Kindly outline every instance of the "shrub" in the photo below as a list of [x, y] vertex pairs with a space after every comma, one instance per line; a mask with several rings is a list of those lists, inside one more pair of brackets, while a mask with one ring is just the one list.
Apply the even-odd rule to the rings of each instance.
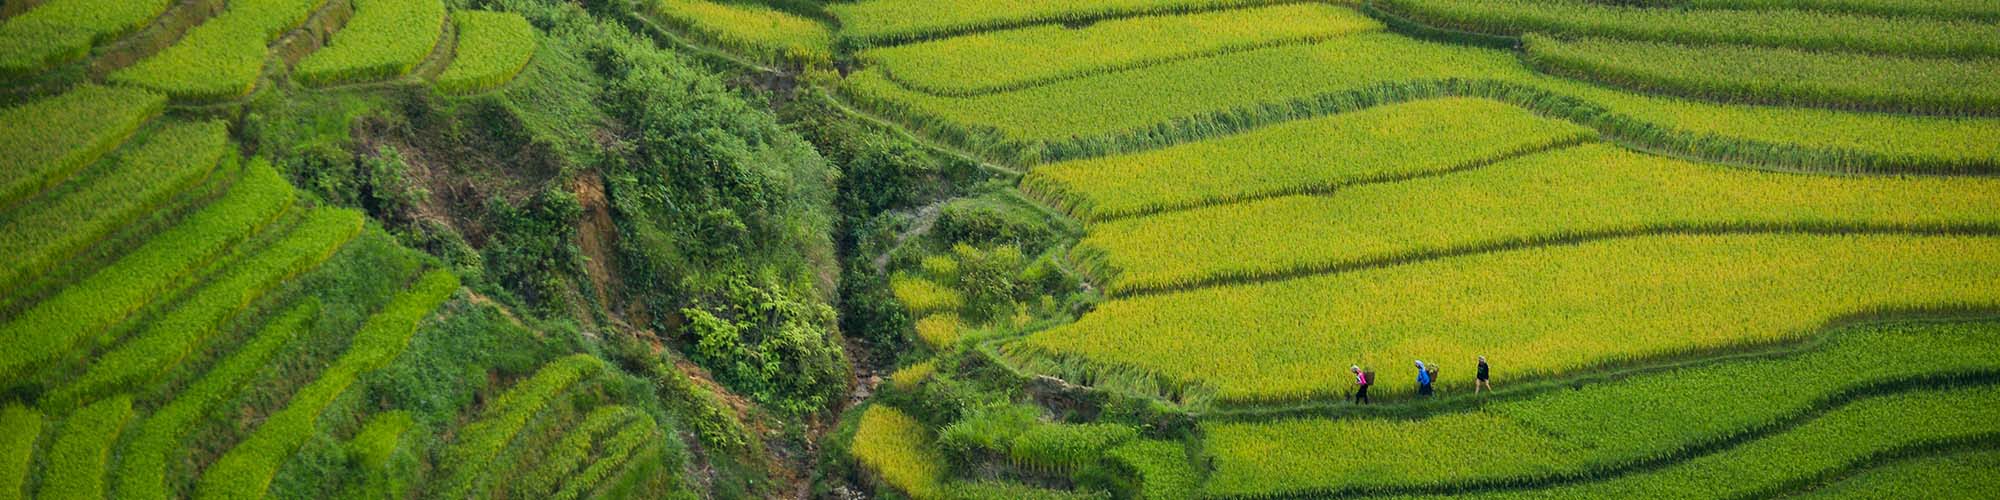
[[10, 349], [0, 350], [0, 381], [13, 382], [30, 373], [35, 366], [55, 360], [88, 340], [93, 340], [159, 297], [170, 297], [190, 285], [196, 272], [227, 250], [258, 232], [291, 205], [295, 194], [288, 183], [260, 159], [250, 165], [225, 196], [173, 227], [150, 238], [146, 243], [104, 269], [69, 286], [0, 327], [0, 335], [13, 340]]
[[0, 288], [16, 286], [57, 267], [60, 263], [126, 225], [159, 210], [181, 192], [194, 187], [230, 153], [226, 123], [211, 121], [207, 122], [175, 123], [152, 134], [114, 159], [66, 184], [68, 189], [58, 190], [11, 210], [11, 218], [0, 226], [0, 254], [13, 257], [0, 264]]
[[0, 110], [0, 174], [0, 208], [4, 208], [61, 182], [75, 172], [107, 155], [134, 134], [146, 122], [163, 112], [167, 98], [144, 90], [84, 84], [59, 95]]
[[368, 0], [355, 3], [355, 15], [333, 38], [330, 44], [301, 61], [294, 69], [295, 77], [309, 85], [319, 86], [390, 79], [404, 75], [431, 53], [436, 46], [443, 31], [446, 12], [443, 0]]
[[436, 80], [436, 86], [440, 91], [450, 94], [469, 94], [487, 91], [513, 80], [527, 65], [537, 49], [536, 30], [519, 14], [500, 12], [470, 11], [457, 11], [452, 16], [458, 30], [457, 47], [454, 59]]

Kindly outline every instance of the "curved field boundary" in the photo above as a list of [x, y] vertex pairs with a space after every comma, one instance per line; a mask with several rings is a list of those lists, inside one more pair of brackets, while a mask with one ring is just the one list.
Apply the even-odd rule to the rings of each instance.
[[938, 9], [936, 3], [923, 0], [872, 0], [829, 4], [827, 9], [841, 24], [841, 44], [854, 48], [893, 45], [948, 38], [975, 32], [1011, 29], [1038, 24], [1057, 23], [1081, 26], [1107, 19], [1149, 15], [1189, 14], [1275, 4], [1294, 3], [1300, 0], [1042, 0], [1027, 3], [1008, 0], [963, 0], [952, 9]]
[[22, 79], [61, 65], [86, 58], [94, 47], [139, 30], [166, 11], [172, 0], [48, 0], [0, 24], [0, 80]]
[[2000, 235], [2000, 180], [1806, 176], [1731, 169], [1648, 156], [1605, 145], [1588, 145], [1518, 158], [1479, 169], [1409, 180], [1356, 186], [1325, 196], [1292, 196], [1097, 224], [1071, 253], [1085, 271], [1106, 283], [1108, 291], [1121, 295], [1153, 294], [1239, 283], [1262, 282], [1499, 250], [1662, 233], [1801, 232], [1809, 233], [1892, 232]]
[[317, 431], [320, 414], [363, 375], [386, 365], [402, 353], [422, 321], [457, 292], [460, 281], [448, 271], [434, 270], [427, 273], [368, 320], [354, 336], [347, 351], [313, 381], [293, 395], [282, 410], [270, 416], [247, 437], [203, 471], [196, 488], [196, 498], [257, 498], [263, 496], [280, 467]]
[[604, 362], [586, 354], [578, 354], [551, 362], [537, 371], [535, 375], [516, 384], [490, 403], [481, 413], [479, 418], [459, 431], [456, 442], [443, 452], [440, 470], [443, 475], [431, 488], [440, 497], [463, 498], [485, 496], [496, 480], [487, 474], [493, 465], [491, 458], [499, 455], [550, 401], [576, 384], [589, 380], [608, 368]]
[[1019, 183], [1022, 190], [1043, 202], [1093, 225], [1136, 217], [1293, 195], [1329, 193], [1350, 186], [1412, 179], [1480, 168], [1515, 158], [1596, 139], [1596, 131], [1564, 121], [1545, 118], [1510, 104], [1475, 98], [1446, 98], [1385, 105], [1351, 112], [1279, 124], [1242, 133], [1145, 152], [1056, 163], [1037, 168]]
[[446, 9], [442, 0], [361, 0], [356, 3], [356, 13], [342, 29], [335, 33], [330, 44], [302, 60], [294, 69], [294, 77], [308, 85], [321, 87], [339, 84], [383, 80], [404, 76], [434, 51], [445, 29]]
[[125, 343], [92, 359], [83, 375], [45, 395], [41, 404], [50, 409], [85, 403], [102, 394], [132, 389], [136, 385], [166, 375], [200, 352], [230, 321], [288, 280], [320, 265], [363, 229], [366, 216], [354, 211], [326, 208], [314, 210], [283, 239], [231, 263], [187, 297], [177, 302], [172, 310], [152, 319]]
[[1686, 45], [1587, 38], [1563, 39], [1532, 34], [1524, 36], [1524, 62], [1545, 73], [1641, 92], [1676, 96], [1707, 101], [1743, 104], [1811, 107], [1851, 111], [1920, 114], [1946, 116], [1996, 116], [2000, 110], [2000, 56], [1963, 60], [1816, 52], [1794, 49], [1720, 45]]
[[268, 323], [243, 345], [174, 397], [172, 401], [150, 415], [136, 429], [136, 437], [123, 448], [114, 486], [118, 498], [141, 500], [165, 500], [171, 497], [167, 484], [168, 464], [174, 457], [186, 452], [184, 445], [198, 424], [221, 410], [220, 404], [234, 399], [248, 381], [286, 345], [310, 327], [318, 312], [317, 302], [306, 302], [287, 311]]
[[2000, 22], [2000, 5], [1986, 0], [1639, 0], [1635, 2], [1622, 0], [1592, 0], [1601, 3], [1625, 3], [1661, 7], [1705, 9], [1764, 10], [1804, 10], [1890, 16], [1918, 16], [1948, 19], [1970, 19]]
[[[1779, 357], [1742, 360], [1648, 373], [1611, 382], [1542, 393], [1531, 398], [1488, 403], [1462, 411], [1424, 415], [1415, 419], [1317, 419], [1203, 423], [1209, 441], [1204, 448], [1216, 455], [1218, 471], [1210, 478], [1235, 493], [1253, 492], [1273, 483], [1307, 486], [1314, 494], [1336, 496], [1397, 493], [1451, 493], [1527, 487], [1600, 478], [1656, 468], [1778, 434], [1858, 401], [1915, 390], [2000, 382], [2000, 363], [1985, 355], [2000, 343], [1991, 322], [1870, 327], [1829, 333], [1805, 350]], [[1349, 443], [1340, 455], [1320, 454], [1330, 439]], [[1744, 384], [1744, 380], [1790, 378], [1791, 384]]]
[[16, 202], [62, 182], [73, 173], [106, 156], [140, 130], [145, 123], [164, 112], [167, 101], [164, 96], [143, 90], [85, 84], [62, 94], [0, 111], [0, 180], [0, 209], [7, 209]]
[[870, 50], [856, 57], [883, 70], [886, 77], [907, 88], [939, 96], [965, 97], [1009, 91], [1124, 70], [1283, 45], [1316, 42], [1357, 33], [1383, 30], [1382, 24], [1351, 9], [1316, 3], [1298, 3], [1181, 15], [1108, 20], [1081, 28], [1046, 25]]
[[0, 327], [0, 338], [13, 339], [9, 349], [0, 350], [0, 385], [11, 384], [33, 373], [35, 367], [54, 361], [102, 335], [140, 309], [162, 297], [171, 297], [193, 285], [195, 274], [236, 246], [264, 229], [290, 208], [296, 194], [289, 182], [262, 160], [255, 160], [224, 197], [153, 238], [128, 255], [40, 303]]
[[0, 225], [0, 255], [11, 256], [0, 267], [0, 289], [13, 289], [41, 277], [91, 245], [148, 214], [159, 211], [165, 203], [202, 182], [232, 150], [229, 146], [226, 124], [218, 121], [173, 123], [149, 134], [114, 158], [86, 171], [60, 188], [16, 207]]
[[[1395, 498], [1431, 498], [1435, 495], [1466, 498], [1761, 498], [1793, 490], [1877, 461], [1999, 443], [2000, 435], [1987, 425], [2000, 412], [2000, 393], [1990, 380], [1952, 382], [1939, 388], [1917, 389], [1859, 399], [1821, 410], [1765, 432], [1682, 457], [1656, 460], [1587, 476], [1426, 492], [1375, 492], [1362, 495]], [[1209, 484], [1208, 495], [1217, 498], [1320, 498], [1332, 491], [1307, 489], [1263, 492], [1217, 492]]]
[[442, 92], [450, 94], [471, 94], [491, 90], [512, 81], [530, 62], [537, 48], [537, 39], [534, 28], [518, 14], [508, 12], [458, 11], [452, 15], [457, 31], [454, 59], [436, 79], [436, 86]]
[[[1339, 397], [1349, 364], [1470, 359], [1477, 355], [1508, 359], [1512, 374], [1527, 378], [1614, 366], [1676, 354], [1793, 341], [1839, 319], [1922, 312], [1974, 312], [2000, 309], [2000, 290], [1983, 284], [2000, 281], [2000, 237], [1778, 234], [1653, 236], [1494, 253], [1334, 275], [1110, 301], [1073, 323], [1032, 334], [1020, 348], [1085, 357], [1101, 364], [1160, 374], [1171, 380], [1212, 388], [1221, 401], [1233, 404], [1280, 403]], [[1401, 377], [1384, 380], [1375, 393], [1392, 396], [1409, 393], [1415, 384]]]
[[1878, 465], [1855, 471], [1851, 474], [1804, 488], [1795, 495], [1800, 498], [1823, 499], [1898, 498], [1920, 493], [1935, 498], [1975, 498], [2000, 490], [2000, 476], [1990, 472], [2000, 469], [2000, 449], [1987, 448], [1955, 453], [1947, 452], [1936, 455], [1915, 457], [1884, 465]]
[[603, 457], [597, 445], [600, 439], [621, 429], [643, 414], [633, 407], [619, 405], [599, 407], [586, 416], [583, 423], [569, 430], [550, 453], [539, 459], [540, 465], [514, 485], [517, 498], [544, 498], [554, 493], [565, 480], [592, 461], [593, 457]]
[[132, 397], [120, 395], [83, 408], [68, 416], [51, 444], [44, 461], [42, 481], [37, 489], [37, 498], [68, 499], [101, 498], [105, 497], [105, 474], [112, 459], [112, 448], [126, 423], [133, 416]]
[[[1992, 175], [2000, 170], [2000, 153], [1984, 138], [2000, 132], [2000, 120], [1860, 114], [1808, 108], [1769, 108], [1702, 103], [1628, 94], [1534, 73], [1505, 52], [1416, 41], [1394, 35], [1354, 35], [1312, 45], [1278, 47], [1107, 74], [1013, 92], [970, 98], [942, 98], [902, 88], [871, 68], [850, 75], [841, 89], [852, 99], [939, 139], [1017, 165], [1135, 152], [1235, 133], [1269, 125], [1393, 103], [1453, 96], [1491, 98], [1592, 128], [1624, 145], [1716, 162], [1805, 171]], [[1129, 103], [1116, 109], [1085, 115], [1098, 102]], [[1296, 67], [1316, 60], [1319, 72]], [[1233, 79], [1214, 78], [1216, 74], [1242, 75]]]
[[631, 466], [634, 459], [656, 452], [659, 448], [660, 431], [652, 416], [641, 414], [631, 423], [603, 440], [598, 458], [565, 482], [562, 489], [552, 497], [559, 500], [569, 500], [583, 497], [599, 489], [603, 483]]

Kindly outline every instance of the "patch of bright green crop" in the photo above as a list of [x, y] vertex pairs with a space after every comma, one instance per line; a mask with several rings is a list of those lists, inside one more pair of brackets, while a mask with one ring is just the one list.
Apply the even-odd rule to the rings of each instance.
[[111, 73], [109, 81], [157, 90], [180, 100], [213, 101], [237, 98], [248, 94], [256, 84], [268, 55], [267, 46], [283, 34], [303, 24], [327, 0], [236, 0], [228, 3], [224, 11], [191, 30], [173, 45], [131, 66]]
[[752, 3], [722, 3], [705, 0], [649, 0], [650, 8], [654, 16], [696, 36], [734, 51], [751, 54], [767, 61], [780, 61], [806, 65], [826, 65], [832, 62], [833, 33], [828, 27], [815, 20]]
[[601, 484], [626, 470], [639, 457], [658, 452], [659, 447], [660, 431], [656, 421], [649, 415], [641, 413], [635, 420], [604, 440], [601, 446], [601, 455], [582, 470], [565, 482], [564, 486], [551, 497], [557, 500], [572, 500], [584, 497], [598, 490]]
[[1680, 7], [1761, 10], [1805, 10], [1885, 15], [1913, 15], [1935, 17], [1946, 19], [1963, 19], [2000, 20], [2000, 5], [1987, 0], [1641, 0], [1633, 3], [1651, 4], [1666, 7]]
[[870, 406], [862, 415], [851, 446], [851, 453], [863, 464], [880, 476], [885, 482], [918, 499], [942, 498], [946, 465], [941, 457], [930, 448], [931, 431], [919, 422], [897, 410], [880, 404]]
[[454, 59], [436, 81], [437, 88], [443, 92], [455, 94], [477, 93], [500, 86], [515, 78], [530, 61], [537, 47], [536, 31], [525, 19], [514, 12], [458, 11], [452, 14], [458, 30], [457, 47]]
[[84, 374], [51, 392], [43, 398], [44, 408], [61, 408], [87, 402], [100, 395], [129, 389], [138, 384], [163, 377], [205, 348], [211, 338], [222, 332], [231, 319], [288, 280], [318, 266], [362, 230], [366, 216], [356, 211], [327, 208], [314, 210], [282, 239], [249, 255], [231, 261], [195, 291], [175, 302], [171, 310], [147, 320], [131, 338], [116, 348], [93, 359]]
[[16, 285], [49, 271], [84, 248], [138, 219], [159, 210], [177, 194], [197, 184], [233, 150], [229, 146], [226, 123], [216, 121], [175, 123], [159, 130], [111, 161], [105, 162], [59, 189], [16, 207], [0, 227], [0, 255], [11, 256], [0, 264], [0, 288]]
[[519, 498], [540, 498], [554, 493], [565, 480], [602, 455], [597, 454], [597, 442], [624, 427], [644, 414], [635, 408], [627, 406], [602, 406], [593, 410], [585, 418], [582, 424], [566, 430], [566, 434], [548, 454], [536, 460], [537, 465], [527, 476], [511, 482]]
[[1142, 498], [1150, 499], [1179, 500], [1194, 498], [1200, 487], [1202, 478], [1189, 461], [1185, 446], [1180, 442], [1143, 439], [1133, 441], [1111, 449], [1105, 454], [1109, 459], [1128, 469], [1140, 479]]
[[1992, 35], [2000, 26], [1987, 22], [1918, 18], [1893, 18], [1800, 10], [1695, 10], [1608, 5], [1584, 0], [1381, 0], [1381, 5], [1420, 22], [1469, 31], [1513, 35], [1536, 33], [1684, 43], [1729, 43], [1826, 51], [1846, 51], [1909, 56], [1963, 57], [2000, 55], [2000, 38]]
[[431, 53], [439, 41], [444, 25], [446, 10], [442, 0], [363, 0], [356, 2], [354, 15], [342, 29], [334, 35], [329, 45], [301, 61], [294, 69], [294, 77], [307, 84], [319, 86], [390, 79], [404, 75]]
[[1274, 0], [958, 0], [948, 9], [941, 9], [931, 0], [868, 0], [864, 1], [830, 3], [827, 10], [841, 21], [842, 36], [855, 39], [865, 44], [893, 44], [992, 29], [1044, 23], [1079, 23], [1106, 17], [1185, 13], [1235, 7], [1279, 3]]
[[489, 474], [492, 464], [491, 458], [500, 454], [528, 422], [555, 398], [575, 384], [588, 380], [607, 368], [603, 361], [588, 355], [580, 354], [553, 361], [543, 367], [532, 377], [521, 381], [491, 402], [480, 413], [480, 417], [459, 431], [455, 443], [441, 454], [440, 481], [432, 486], [432, 490], [445, 497], [460, 498], [484, 496], [499, 479]]
[[1172, 16], [1132, 18], [1102, 21], [1080, 29], [1051, 24], [871, 50], [859, 55], [905, 86], [933, 94], [963, 96], [1018, 89], [1069, 78], [1253, 48], [1317, 40], [1382, 29], [1382, 24], [1352, 9], [1314, 3], [1306, 3]]
[[1821, 176], [1773, 173], [1700, 164], [1631, 152], [1610, 145], [1593, 144], [1513, 159], [1473, 170], [1411, 180], [1356, 186], [1321, 196], [1290, 196], [1095, 224], [1079, 246], [1115, 293], [1178, 287], [1236, 279], [1277, 276], [1531, 242], [1554, 242], [1586, 237], [1662, 231], [1737, 228], [1892, 228], [1918, 230], [1937, 228], [2000, 228], [2000, 181], [1983, 178]]
[[112, 448], [126, 423], [133, 415], [131, 396], [122, 395], [101, 401], [81, 409], [68, 416], [48, 450], [41, 484], [37, 487], [37, 498], [66, 499], [105, 498], [105, 473], [112, 459]]
[[1391, 34], [1360, 34], [1309, 45], [1275, 47], [1057, 82], [1018, 91], [961, 98], [935, 96], [903, 89], [872, 68], [849, 75], [843, 88], [856, 99], [963, 146], [1024, 164], [1145, 150], [1243, 131], [1255, 127], [1397, 102], [1454, 95], [1490, 97], [1595, 128], [1610, 138], [1714, 160], [1741, 161], [1827, 171], [1992, 171], [2000, 165], [2000, 119], [1932, 117], [1719, 104], [1631, 94], [1528, 71], [1510, 52], [1419, 41]]
[[1329, 190], [1339, 186], [1444, 172], [1481, 164], [1518, 154], [1594, 137], [1594, 131], [1567, 122], [1539, 117], [1523, 109], [1493, 100], [1470, 98], [1445, 98], [1384, 106], [1271, 126], [1239, 134], [1139, 153], [1064, 162], [1035, 168], [1023, 181], [1023, 187], [1088, 222], [1229, 201]]
[[0, 407], [0, 429], [7, 429], [0, 433], [0, 496], [11, 498], [26, 498], [25, 490], [37, 443], [44, 425], [43, 414], [33, 409], [16, 403], [10, 403]]
[[460, 281], [448, 271], [434, 270], [425, 274], [390, 303], [370, 318], [355, 335], [347, 351], [314, 380], [292, 396], [283, 409], [267, 418], [248, 436], [202, 472], [195, 495], [202, 498], [261, 498], [280, 468], [316, 431], [321, 413], [363, 375], [386, 365], [404, 351], [420, 323], [442, 304], [455, 296]]
[[[1777, 422], [1794, 421], [1871, 394], [1878, 387], [1926, 387], [1934, 381], [1970, 373], [2000, 373], [2000, 361], [1989, 354], [2000, 348], [2000, 323], [1876, 325], [1834, 332], [1802, 353], [1770, 358], [1751, 358], [1649, 373], [1482, 406], [1468, 412], [1437, 415], [1411, 420], [1366, 418], [1316, 419], [1206, 424], [1204, 450], [1213, 454], [1217, 468], [1210, 477], [1209, 492], [1233, 495], [1280, 493], [1333, 495], [1339, 493], [1401, 488], [1532, 483], [1561, 479], [1594, 478], [1654, 457], [1685, 457], [1691, 449], [1765, 433]], [[1384, 378], [1413, 373], [1400, 364], [1377, 366]], [[1504, 370], [1496, 372], [1496, 384], [1505, 386], [1515, 380]], [[1470, 380], [1470, 371], [1459, 369], [1448, 381]]]
[[1640, 91], [1665, 93], [1713, 101], [1949, 115], [2000, 115], [2000, 57], [1959, 60], [1821, 52], [1728, 45], [1687, 46], [1652, 42], [1635, 42], [1600, 39], [1563, 40], [1531, 34], [1524, 39], [1528, 62], [1544, 71]]
[[[1333, 398], [1352, 386], [1346, 368], [1358, 362], [1398, 368], [1414, 360], [1470, 360], [1479, 355], [1508, 360], [1508, 373], [1523, 378], [1554, 375], [1608, 365], [1798, 339], [1837, 319], [1912, 311], [1952, 311], [2000, 306], [2000, 238], [1948, 236], [1746, 234], [1647, 236], [1476, 254], [1359, 271], [1109, 301], [1075, 322], [1037, 333], [1012, 348], [1056, 353], [1114, 367], [1138, 370], [1206, 389], [1227, 404]], [[1385, 369], [1375, 395], [1409, 393], [1416, 384]]]
[[146, 122], [164, 111], [166, 97], [143, 90], [85, 84], [62, 94], [0, 111], [0, 208], [4, 208], [62, 181], [76, 171], [107, 155], [134, 134]]
[[0, 381], [14, 382], [31, 373], [36, 366], [56, 360], [97, 337], [153, 301], [172, 296], [190, 285], [196, 271], [275, 220], [294, 200], [295, 192], [287, 181], [260, 159], [253, 162], [223, 198], [148, 240], [144, 245], [102, 270], [69, 286], [0, 327], [0, 338], [10, 339], [9, 349], [0, 350]]
[[86, 58], [94, 47], [140, 29], [162, 14], [173, 2], [169, 0], [48, 0], [18, 15], [0, 22], [0, 79], [16, 78], [32, 75], [56, 66]]
[[1928, 495], [1937, 498], [1974, 498], [2000, 490], [2000, 476], [1990, 472], [2000, 469], [2000, 450], [1987, 450], [1909, 459], [1897, 463], [1876, 466], [1798, 496], [1807, 499], [1844, 499], [1905, 498]]

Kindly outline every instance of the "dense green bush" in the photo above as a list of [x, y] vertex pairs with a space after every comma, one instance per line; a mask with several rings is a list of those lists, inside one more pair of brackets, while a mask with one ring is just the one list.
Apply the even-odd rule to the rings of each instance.
[[845, 353], [825, 338], [836, 313], [830, 307], [782, 295], [778, 289], [733, 282], [723, 297], [712, 301], [703, 300], [681, 312], [688, 320], [687, 330], [695, 346], [690, 358], [713, 368], [720, 379], [761, 402], [795, 413], [807, 413], [834, 401], [845, 387]]

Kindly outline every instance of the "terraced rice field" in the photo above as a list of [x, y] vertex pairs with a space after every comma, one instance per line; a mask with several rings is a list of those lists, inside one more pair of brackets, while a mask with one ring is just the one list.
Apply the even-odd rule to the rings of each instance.
[[[1106, 395], [1163, 405], [1196, 423], [1192, 431], [1161, 430], [1088, 456], [1132, 481], [1128, 488], [1087, 485], [1045, 495], [1112, 492], [1146, 498], [1494, 497], [1498, 498], [1727, 497], [1972, 491], [1984, 478], [1953, 485], [1991, 457], [2000, 325], [1980, 320], [2000, 311], [2000, 183], [2000, 121], [1992, 117], [1997, 12], [1984, 2], [1883, 0], [1711, 1], [1388, 0], [1356, 3], [964, 1], [944, 10], [905, 0], [830, 3], [836, 47], [853, 51], [838, 88], [844, 100], [954, 149], [1025, 172], [1014, 188], [1083, 225], [1084, 236], [1057, 256], [1108, 297], [1074, 317], [1008, 334], [981, 333], [972, 352], [1029, 376], [1046, 375]], [[965, 448], [1005, 449], [991, 413], [936, 417], [928, 403], [888, 399], [862, 412], [850, 451], [884, 486], [920, 498], [952, 498], [974, 490], [944, 464], [994, 462]], [[909, 335], [947, 351], [975, 324], [957, 312], [978, 300], [928, 261], [888, 277], [888, 288], [913, 320]], [[891, 381], [901, 391], [925, 395], [924, 380], [951, 376], [947, 356], [909, 366]], [[1442, 367], [1438, 396], [1418, 396], [1414, 360]], [[1475, 358], [1492, 360], [1499, 393], [1471, 394]], [[1371, 406], [1353, 403], [1355, 365], [1376, 373]], [[1047, 476], [1038, 462], [1006, 462]]]

